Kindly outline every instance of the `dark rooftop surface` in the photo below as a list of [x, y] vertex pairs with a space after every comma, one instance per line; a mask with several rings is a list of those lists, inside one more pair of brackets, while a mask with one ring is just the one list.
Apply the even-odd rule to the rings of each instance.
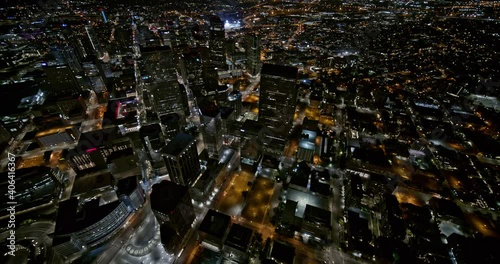
[[244, 252], [247, 250], [251, 241], [252, 236], [253, 232], [252, 230], [246, 227], [242, 226], [238, 224], [233, 224], [231, 227], [227, 237], [226, 240], [225, 244], [232, 247], [240, 250]]
[[291, 177], [290, 184], [292, 184], [306, 188], [307, 188], [308, 182], [308, 175], [294, 175]]
[[329, 184], [324, 182], [320, 179], [315, 177], [311, 177], [311, 180], [310, 191], [326, 196], [329, 196], [330, 194], [330, 186]]
[[232, 113], [234, 112], [234, 109], [229, 107], [221, 107], [220, 110], [221, 114], [221, 118], [223, 119], [227, 119], [231, 114]]
[[[127, 164], [127, 167], [132, 168], [137, 167], [133, 151], [133, 149], [131, 148], [115, 151], [109, 155], [106, 159], [106, 163], [114, 163], [117, 165], [124, 165], [122, 160], [128, 160], [129, 164]], [[126, 168], [119, 168], [124, 170]]]
[[289, 246], [280, 242], [274, 241], [270, 257], [275, 259], [274, 260], [284, 263], [288, 264], [292, 264], [294, 262], [295, 252], [295, 248], [291, 246]]
[[317, 223], [319, 223], [324, 226], [328, 226], [328, 228], [331, 224], [331, 212], [308, 204], [305, 209], [304, 218], [305, 220]]
[[296, 67], [287, 66], [270, 64], [263, 64], [261, 71], [261, 75], [270, 75], [282, 77], [288, 79], [295, 79], [297, 78], [298, 70]]
[[463, 218], [463, 214], [461, 209], [459, 208], [457, 204], [449, 200], [432, 197], [429, 201], [429, 204], [432, 209], [442, 215], [447, 216], [456, 217], [454, 218], [462, 219]]
[[282, 222], [285, 223], [289, 224], [293, 224], [295, 217], [296, 209], [297, 211], [298, 202], [296, 201], [291, 200], [287, 199], [285, 204], [285, 208], [282, 215]]
[[257, 160], [259, 157], [259, 145], [256, 141], [252, 140], [250, 140], [246, 142], [246, 143], [241, 149], [241, 156], [242, 158], [246, 158], [254, 160]]
[[205, 100], [200, 103], [199, 104], [199, 108], [201, 112], [202, 115], [205, 116], [211, 117], [213, 118], [217, 116], [220, 112], [219, 108], [218, 108], [214, 102], [206, 100]]
[[137, 176], [133, 176], [125, 178], [119, 180], [116, 185], [117, 187], [117, 194], [124, 194], [129, 195], [136, 189], [138, 184], [137, 180]]
[[85, 193], [90, 191], [95, 190], [109, 186], [112, 186], [114, 182], [113, 176], [109, 173], [104, 173], [106, 174], [101, 174], [93, 176], [87, 176], [79, 178], [76, 179], [72, 190], [72, 194], [73, 196]]
[[188, 191], [188, 187], [179, 185], [175, 183], [170, 181], [165, 180], [161, 182], [153, 185], [151, 195], [150, 194], [151, 207], [152, 209], [166, 214], [170, 214], [177, 206], [186, 194]]
[[172, 123], [178, 125], [180, 118], [180, 116], [179, 115], [175, 113], [170, 113], [172, 114], [161, 115], [160, 117], [160, 121], [163, 125], [172, 124]]
[[313, 131], [317, 131], [318, 129], [318, 127], [319, 121], [309, 119], [306, 117], [305, 117], [302, 125], [303, 129]]
[[168, 244], [178, 236], [175, 230], [168, 224], [163, 224], [160, 226], [160, 230], [161, 242], [164, 244]]
[[162, 149], [162, 153], [169, 155], [176, 156], [180, 154], [189, 144], [195, 140], [194, 137], [188, 134], [182, 133], [180, 133], [175, 136], [173, 140], [172, 140]]
[[115, 125], [113, 127], [89, 132], [81, 134], [78, 144], [76, 148], [79, 152], [84, 152], [89, 149], [98, 147], [106, 144], [114, 140], [123, 137], [118, 133], [118, 129]]
[[161, 128], [162, 127], [158, 124], [151, 124], [149, 125], [141, 126], [140, 130], [139, 130], [141, 138], [142, 137], [150, 136], [157, 138], [162, 131]]
[[214, 210], [210, 209], [201, 223], [199, 227], [199, 230], [210, 235], [212, 235], [216, 237], [223, 237], [230, 223], [230, 216], [220, 213]]
[[241, 132], [252, 135], [258, 135], [258, 134], [264, 126], [259, 122], [254, 120], [246, 119], [241, 128]]

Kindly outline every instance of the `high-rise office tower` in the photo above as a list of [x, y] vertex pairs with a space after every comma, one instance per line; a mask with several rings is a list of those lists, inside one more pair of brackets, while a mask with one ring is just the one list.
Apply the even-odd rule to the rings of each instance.
[[297, 96], [297, 85], [296, 85], [298, 69], [294, 67], [268, 64], [264, 64], [261, 73], [261, 81], [259, 105], [259, 121], [266, 125], [269, 128], [288, 131], [291, 127], [293, 122], [293, 117], [295, 112]]
[[155, 160], [157, 155], [161, 159], [159, 152], [165, 145], [165, 141], [162, 132], [162, 127], [158, 124], [152, 124], [148, 125], [142, 125], [139, 131], [141, 141], [144, 147], [147, 148], [147, 152], [151, 158]]
[[245, 48], [247, 60], [246, 61], [246, 66], [248, 73], [252, 75], [253, 76], [257, 75], [260, 71], [261, 65], [260, 58], [261, 48], [260, 46], [261, 42], [260, 35], [253, 33], [248, 35], [247, 35], [245, 40], [246, 44]]
[[297, 87], [296, 83], [297, 79], [298, 69], [294, 67], [268, 64], [263, 64], [261, 72], [261, 81], [259, 105], [259, 115], [258, 120], [266, 127], [266, 131], [264, 141], [264, 151], [270, 154], [281, 155], [285, 145], [288, 134], [292, 128], [297, 98]]
[[209, 67], [204, 67], [203, 71], [203, 75], [204, 85], [202, 90], [201, 91], [201, 95], [205, 97], [217, 94], [217, 90], [219, 87], [219, 78], [217, 69], [211, 66], [207, 66]]
[[200, 164], [196, 144], [195, 138], [189, 134], [180, 133], [162, 149], [162, 151], [169, 176], [171, 181], [181, 185], [188, 186], [196, 180], [200, 172]]
[[165, 82], [154, 83], [149, 85], [148, 89], [152, 97], [153, 109], [158, 116], [175, 113], [182, 117], [180, 122], [183, 122], [184, 118], [189, 115], [189, 111], [188, 104], [187, 95], [185, 86], [181, 84], [176, 81], [163, 81]]
[[235, 110], [235, 116], [238, 117], [241, 115], [242, 105], [242, 97], [241, 92], [237, 90], [234, 90], [229, 93], [228, 98], [229, 106]]
[[141, 51], [143, 59], [144, 76], [142, 77], [145, 81], [145, 85], [151, 96], [151, 100], [153, 104], [153, 109], [157, 114], [159, 116], [167, 114], [176, 113], [183, 117], [189, 115], [189, 110], [187, 104], [187, 96], [185, 87], [179, 84], [177, 74], [176, 68], [179, 62], [177, 57], [169, 47], [158, 47], [154, 48], [143, 48]]
[[219, 70], [227, 70], [226, 55], [226, 44], [224, 25], [223, 21], [217, 16], [212, 16], [210, 19], [210, 34], [209, 39], [210, 57], [210, 61], [213, 67], [217, 68]]
[[204, 65], [203, 59], [201, 55], [198, 51], [194, 50], [183, 54], [181, 62], [182, 66], [181, 69], [183, 77], [185, 83], [188, 83], [188, 86], [196, 97], [200, 96], [204, 85], [204, 81], [203, 70]]
[[166, 141], [168, 142], [174, 138], [177, 134], [181, 132], [180, 121], [180, 117], [177, 113], [172, 113], [170, 114], [160, 116], [160, 122], [162, 129], [162, 131]]
[[221, 113], [219, 109], [215, 103], [211, 101], [207, 100], [200, 102], [199, 106], [201, 114], [201, 131], [203, 135], [204, 142], [208, 152], [209, 156], [214, 157], [218, 157], [219, 152], [222, 146], [222, 126]]
[[[181, 239], [174, 239], [181, 242], [187, 234], [192, 224], [195, 219], [195, 215], [188, 187], [179, 185], [173, 182], [165, 180], [157, 184], [153, 185], [150, 197], [152, 211], [160, 224], [169, 228], [164, 231], [170, 231], [172, 236], [180, 238]], [[166, 241], [161, 241], [165, 244], [166, 244]]]

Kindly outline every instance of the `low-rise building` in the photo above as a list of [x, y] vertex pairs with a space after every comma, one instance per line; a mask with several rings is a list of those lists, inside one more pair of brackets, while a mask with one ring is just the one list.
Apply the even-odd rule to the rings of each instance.
[[198, 234], [199, 238], [202, 242], [201, 245], [213, 251], [218, 252], [222, 251], [223, 244], [225, 240], [226, 233], [230, 224], [230, 216], [220, 213], [214, 210], [210, 209], [201, 223], [198, 230]]
[[248, 263], [249, 254], [249, 250], [251, 246], [253, 237], [253, 230], [238, 224], [233, 224], [230, 229], [226, 239], [224, 243], [223, 250], [227, 257], [234, 261], [238, 263]]

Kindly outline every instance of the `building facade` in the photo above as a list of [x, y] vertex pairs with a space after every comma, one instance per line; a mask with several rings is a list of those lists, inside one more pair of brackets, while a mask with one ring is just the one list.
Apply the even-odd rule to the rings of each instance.
[[200, 172], [200, 165], [195, 138], [188, 134], [180, 133], [162, 149], [162, 153], [170, 179], [171, 181], [184, 186], [188, 186], [196, 180]]
[[220, 17], [212, 16], [210, 19], [210, 33], [209, 40], [210, 54], [209, 52], [211, 65], [218, 70], [227, 70], [226, 53], [226, 44], [224, 24]]
[[191, 201], [191, 197], [188, 190], [188, 187], [177, 184], [173, 182], [165, 180], [153, 186], [152, 192], [150, 197], [151, 201], [151, 207], [156, 218], [161, 225], [165, 224], [173, 230], [179, 237], [183, 238], [190, 229], [195, 217], [193, 206]]
[[261, 74], [261, 82], [258, 119], [265, 127], [264, 133], [262, 133], [263, 147], [264, 152], [273, 156], [281, 156], [284, 150], [289, 133], [292, 128], [296, 105], [298, 88], [296, 84], [297, 80], [298, 69], [294, 67], [268, 64], [263, 64]]
[[184, 117], [190, 113], [187, 104], [187, 95], [185, 87], [178, 82], [177, 69], [179, 63], [179, 59], [173, 50], [168, 47], [162, 47], [160, 48], [143, 48], [141, 51], [143, 62], [142, 68], [145, 70], [142, 78], [144, 81], [146, 89], [148, 90], [153, 107], [153, 109], [157, 114], [159, 116], [172, 113], [176, 113]]
[[246, 46], [245, 45], [246, 59], [246, 66], [247, 72], [253, 76], [257, 75], [260, 71], [261, 67], [260, 57], [261, 49], [261, 40], [260, 35], [254, 33], [246, 36], [245, 42]]

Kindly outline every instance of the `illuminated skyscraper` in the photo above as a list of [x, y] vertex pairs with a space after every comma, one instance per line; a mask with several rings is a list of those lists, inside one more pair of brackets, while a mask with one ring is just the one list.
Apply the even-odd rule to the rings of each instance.
[[225, 34], [224, 25], [223, 21], [217, 16], [210, 17], [210, 33], [209, 40], [210, 56], [211, 65], [219, 70], [227, 70], [226, 55]]
[[162, 149], [162, 151], [169, 176], [171, 181], [181, 185], [188, 186], [195, 181], [195, 179], [199, 176], [200, 170], [200, 164], [197, 151], [195, 138], [188, 134], [180, 133]]
[[189, 114], [189, 110], [187, 106], [187, 96], [185, 87], [178, 82], [177, 72], [176, 68], [179, 62], [172, 50], [168, 47], [156, 47], [154, 48], [145, 48], [141, 49], [143, 61], [143, 67], [145, 70], [142, 77], [145, 83], [145, 86], [150, 93], [154, 109], [158, 116], [174, 113], [184, 117]]
[[157, 220], [160, 224], [161, 240], [163, 246], [168, 253], [177, 255], [188, 240], [189, 236], [187, 235], [196, 216], [193, 207], [191, 198], [188, 187], [179, 185], [165, 180], [157, 184], [153, 185], [152, 191], [150, 196], [151, 204], [151, 208]]
[[296, 83], [297, 79], [298, 69], [294, 67], [268, 64], [263, 64], [261, 74], [261, 81], [259, 105], [259, 115], [258, 119], [266, 128], [262, 139], [264, 143], [263, 149], [265, 153], [272, 155], [278, 156], [282, 155], [287, 138], [293, 124], [293, 119], [295, 111], [297, 98], [297, 87]]
[[239, 116], [241, 115], [242, 105], [242, 97], [241, 92], [237, 90], [233, 90], [228, 96], [228, 98], [229, 106], [235, 110], [235, 114], [237, 118]]
[[261, 73], [261, 83], [259, 105], [259, 121], [261, 122], [269, 128], [287, 131], [291, 128], [297, 100], [297, 85], [296, 85], [298, 69], [294, 67], [268, 64], [264, 64]]
[[203, 59], [200, 52], [194, 50], [187, 53], [183, 53], [181, 63], [182, 64], [181, 69], [185, 84], [187, 82], [189, 87], [195, 96], [200, 96], [204, 85], [203, 67], [204, 67], [203, 63]]
[[247, 60], [246, 61], [246, 66], [248, 73], [249, 73], [253, 76], [257, 75], [259, 72], [261, 67], [260, 56], [261, 49], [260, 46], [261, 39], [259, 35], [255, 34], [251, 34], [246, 36], [246, 44], [245, 48]]
[[200, 102], [199, 106], [201, 114], [201, 131], [203, 135], [204, 143], [209, 155], [211, 156], [217, 157], [221, 148], [222, 144], [222, 127], [221, 114], [219, 108], [214, 104], [216, 103], [206, 100], [201, 102]]

